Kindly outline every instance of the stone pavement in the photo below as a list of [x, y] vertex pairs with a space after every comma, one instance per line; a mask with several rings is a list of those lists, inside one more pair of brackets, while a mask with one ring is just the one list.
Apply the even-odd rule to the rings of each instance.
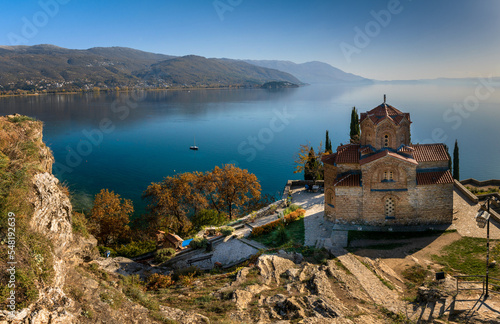
[[299, 205], [306, 210], [304, 221], [305, 231], [305, 246], [316, 246], [317, 240], [326, 239], [330, 237], [333, 224], [330, 222], [324, 219], [324, 194], [319, 192], [315, 193], [307, 192], [303, 189], [295, 189], [292, 193], [292, 203]]
[[[485, 238], [487, 233], [487, 228], [479, 228], [475, 220], [475, 217], [480, 208], [480, 204], [484, 204], [484, 202], [474, 203], [467, 199], [464, 194], [455, 188], [454, 187], [453, 200], [454, 209], [453, 212], [453, 223], [450, 229], [456, 229], [459, 234], [463, 236]], [[490, 238], [495, 239], [500, 239], [500, 224], [491, 218], [490, 223]]]

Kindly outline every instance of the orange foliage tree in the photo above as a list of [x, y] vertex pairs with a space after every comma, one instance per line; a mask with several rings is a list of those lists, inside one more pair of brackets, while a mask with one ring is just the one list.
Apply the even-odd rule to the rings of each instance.
[[202, 176], [198, 171], [193, 173], [185, 173], [170, 177], [166, 177], [161, 183], [151, 183], [143, 194], [143, 198], [148, 200], [149, 202], [146, 208], [149, 212], [149, 222], [151, 227], [160, 227], [179, 234], [183, 234], [189, 231], [191, 224], [188, 216], [193, 213], [206, 207], [207, 203], [205, 197], [202, 195], [199, 181]]
[[106, 189], [102, 189], [95, 197], [93, 207], [90, 216], [90, 229], [93, 235], [98, 239], [99, 243], [105, 245], [112, 244], [116, 244], [118, 240], [124, 238], [130, 230], [128, 225], [129, 221], [129, 217], [134, 211], [133, 205], [131, 200], [120, 198], [120, 195], [116, 194], [112, 191], [111, 192]]
[[251, 199], [260, 197], [261, 193], [261, 186], [256, 176], [250, 173], [245, 169], [241, 169], [231, 164], [227, 164], [220, 168], [216, 166], [211, 172], [205, 173], [203, 182], [207, 198], [211, 206], [219, 212], [226, 212], [232, 220], [235, 215], [235, 211], [237, 211], [247, 202]]
[[211, 171], [203, 173], [198, 172], [178, 174], [172, 177], [166, 177], [161, 183], [151, 183], [143, 194], [143, 198], [148, 200], [147, 210], [149, 210], [148, 221], [152, 229], [163, 228], [178, 234], [185, 234], [193, 227], [189, 219], [201, 210], [209, 208], [213, 209], [220, 213], [225, 212], [233, 218], [243, 205], [251, 199], [260, 197], [260, 185], [256, 176], [233, 165], [225, 165], [221, 168], [216, 167]]

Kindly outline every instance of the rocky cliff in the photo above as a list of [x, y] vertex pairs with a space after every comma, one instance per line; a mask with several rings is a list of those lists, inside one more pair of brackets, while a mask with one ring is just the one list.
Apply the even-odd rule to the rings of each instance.
[[[3, 321], [15, 323], [19, 322], [40, 323], [69, 323], [76, 322], [76, 317], [67, 310], [73, 301], [63, 292], [68, 267], [82, 262], [84, 257], [96, 257], [96, 240], [92, 237], [84, 238], [78, 235], [73, 235], [72, 226], [72, 207], [68, 195], [51, 172], [54, 160], [49, 148], [42, 141], [43, 124], [23, 116], [15, 115], [0, 118], [0, 152], [4, 162], [0, 171], [3, 191], [1, 212], [16, 214], [15, 230], [17, 235], [14, 248], [16, 265], [16, 285], [13, 289], [19, 288], [21, 295], [17, 296], [17, 315], [12, 318], [13, 313], [3, 312]], [[44, 271], [34, 271], [32, 277], [26, 268], [33, 268], [34, 262]], [[23, 295], [23, 286], [32, 286], [32, 290]], [[37, 300], [30, 300], [30, 296], [35, 296]], [[32, 303], [26, 305], [25, 300]], [[27, 272], [26, 278], [22, 276]]]
[[[157, 302], [147, 297], [144, 293], [142, 284], [137, 284], [134, 277], [128, 279], [113, 273], [109, 275], [91, 261], [99, 258], [96, 239], [90, 235], [83, 236], [72, 229], [72, 208], [68, 191], [51, 172], [54, 159], [50, 150], [42, 141], [43, 124], [25, 116], [11, 115], [0, 118], [0, 226], [1, 252], [0, 277], [1, 297], [0, 324], [11, 323], [155, 323], [163, 322], [206, 323], [210, 321], [204, 316], [165, 306], [159, 306]], [[7, 298], [10, 292], [7, 288], [10, 278], [7, 271], [8, 251], [11, 242], [15, 251], [15, 288], [15, 312], [10, 312]], [[8, 228], [15, 225], [15, 241], [7, 236]]]

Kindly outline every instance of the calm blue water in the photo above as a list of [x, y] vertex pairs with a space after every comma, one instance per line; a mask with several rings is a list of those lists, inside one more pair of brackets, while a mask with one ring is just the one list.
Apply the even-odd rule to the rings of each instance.
[[[161, 181], [163, 177], [189, 171], [205, 171], [225, 163], [235, 163], [258, 176], [264, 193], [276, 194], [281, 192], [287, 180], [302, 177], [294, 172], [294, 156], [300, 145], [309, 142], [317, 147], [328, 129], [334, 146], [348, 141], [350, 114], [353, 105], [362, 113], [383, 102], [383, 94], [387, 94], [387, 102], [405, 112], [410, 112], [412, 121], [412, 143], [446, 142], [452, 149], [455, 138], [459, 141], [461, 160], [461, 179], [472, 177], [479, 179], [500, 178], [500, 150], [498, 125], [500, 121], [500, 91], [493, 90], [487, 99], [478, 100], [478, 105], [460, 112], [453, 112], [454, 105], [463, 104], [468, 95], [474, 95], [475, 86], [400, 85], [378, 84], [366, 86], [317, 85], [271, 92], [266, 90], [212, 90], [151, 92], [133, 95], [124, 93], [116, 94], [53, 95], [32, 97], [0, 98], [0, 114], [20, 113], [35, 117], [45, 122], [44, 139], [53, 151], [57, 163], [53, 171], [62, 181], [67, 183], [80, 205], [89, 205], [100, 188], [107, 188], [133, 201], [137, 211], [141, 212], [145, 206], [140, 196], [151, 182]], [[188, 150], [195, 138], [200, 151]]]

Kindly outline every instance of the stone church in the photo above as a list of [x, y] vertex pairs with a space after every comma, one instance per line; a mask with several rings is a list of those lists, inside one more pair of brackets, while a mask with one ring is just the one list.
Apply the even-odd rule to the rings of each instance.
[[445, 144], [411, 144], [410, 129], [411, 122], [409, 113], [404, 113], [386, 103], [384, 95], [384, 103], [365, 113], [361, 113], [359, 122], [361, 133], [359, 142], [339, 146], [335, 153], [327, 155], [322, 158], [324, 165], [325, 218], [338, 224], [397, 225], [440, 224], [452, 222], [453, 202], [453, 179], [449, 169], [449, 157]]

